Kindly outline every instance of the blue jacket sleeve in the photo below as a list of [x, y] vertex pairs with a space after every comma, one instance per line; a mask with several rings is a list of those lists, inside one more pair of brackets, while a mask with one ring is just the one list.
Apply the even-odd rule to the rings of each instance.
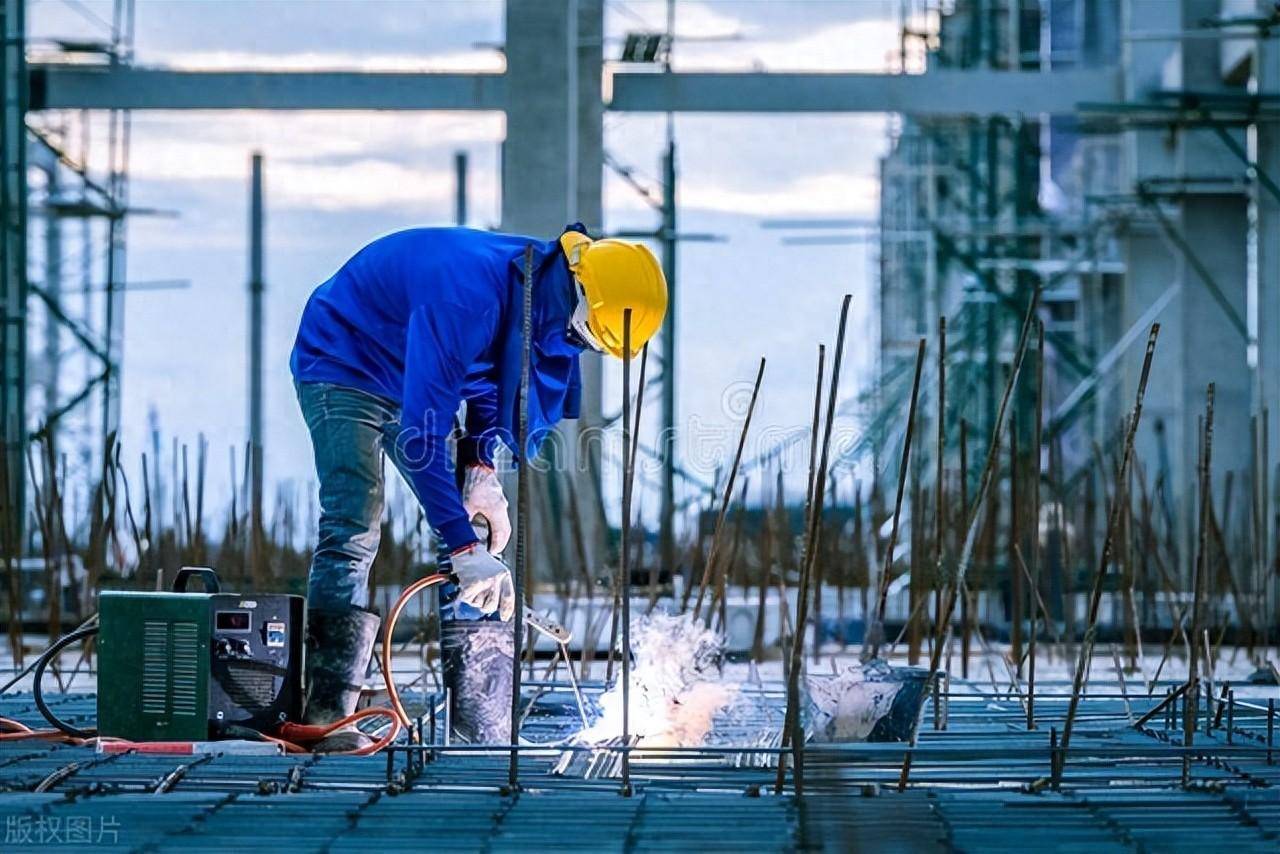
[[467, 366], [486, 346], [492, 333], [493, 315], [443, 299], [415, 308], [407, 328], [400, 436], [396, 450], [401, 470], [407, 475], [432, 527], [437, 530], [452, 551], [477, 541], [461, 500], [447, 446], [447, 439], [459, 406]]
[[498, 405], [497, 384], [491, 380], [487, 380], [467, 398], [467, 408], [465, 422], [466, 435], [458, 441], [458, 464], [463, 466], [477, 464], [493, 467], [493, 460], [499, 438], [497, 413]]

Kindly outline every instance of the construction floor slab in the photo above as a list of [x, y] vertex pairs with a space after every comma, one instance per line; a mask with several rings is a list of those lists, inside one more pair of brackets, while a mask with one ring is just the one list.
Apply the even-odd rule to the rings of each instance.
[[[1068, 760], [1056, 790], [1050, 778], [1050, 756], [1066, 712], [1064, 695], [1036, 697], [1036, 730], [1027, 731], [1025, 708], [1016, 696], [959, 690], [926, 711], [917, 744], [810, 745], [804, 752], [804, 794], [797, 797], [790, 775], [781, 796], [772, 792], [776, 773], [769, 748], [635, 753], [631, 763], [633, 792], [625, 796], [615, 765], [599, 764], [591, 775], [554, 773], [563, 752], [553, 744], [574, 725], [572, 694], [553, 685], [542, 692], [526, 731], [543, 745], [521, 750], [518, 791], [508, 787], [509, 753], [444, 746], [442, 715], [424, 717], [426, 746], [373, 757], [215, 754], [190, 756], [98, 752], [92, 747], [29, 740], [0, 742], [0, 850], [202, 851], [253, 850], [334, 852], [444, 847], [454, 850], [591, 851], [849, 851], [1026, 851], [1280, 851], [1280, 750], [1268, 759], [1266, 705], [1240, 700], [1225, 715], [1205, 714], [1192, 749], [1182, 748], [1182, 723], [1163, 711], [1139, 728], [1130, 724], [1160, 699], [1129, 697], [1101, 686], [1083, 701]], [[93, 724], [93, 694], [66, 694], [50, 698], [56, 712], [83, 727]], [[45, 725], [28, 694], [0, 697], [0, 715], [40, 728]], [[749, 733], [717, 732], [719, 742], [748, 741]], [[899, 789], [906, 754], [912, 754], [908, 785]], [[1182, 785], [1183, 756], [1189, 756], [1190, 784]], [[440, 698], [409, 698], [420, 706]]]

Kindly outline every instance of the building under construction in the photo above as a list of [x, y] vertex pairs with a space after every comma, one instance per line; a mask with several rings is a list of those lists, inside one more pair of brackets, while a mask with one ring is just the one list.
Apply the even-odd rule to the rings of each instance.
[[[1158, 351], [1135, 439], [1135, 466], [1124, 488], [1142, 515], [1124, 571], [1137, 573], [1138, 608], [1161, 594], [1150, 546], [1163, 544], [1162, 573], [1181, 591], [1194, 575], [1206, 392], [1213, 385], [1213, 537], [1232, 567], [1229, 583], [1236, 603], [1226, 614], [1239, 627], [1242, 609], [1273, 615], [1254, 621], [1274, 626], [1276, 590], [1272, 582], [1275, 549], [1273, 392], [1268, 384], [1276, 349], [1266, 228], [1279, 200], [1266, 170], [1269, 13], [1244, 4], [1055, 3], [961, 4], [941, 12], [918, 9], [914, 21], [931, 23], [904, 32], [904, 44], [920, 41], [930, 70], [987, 75], [1004, 71], [1066, 75], [1103, 84], [1093, 92], [1073, 91], [1068, 110], [985, 117], [905, 116], [894, 130], [891, 154], [883, 161], [881, 208], [881, 398], [890, 406], [906, 400], [918, 338], [936, 347], [945, 320], [949, 395], [943, 444], [923, 443], [912, 478], [931, 471], [940, 446], [943, 474], [958, 468], [959, 431], [967, 430], [970, 461], [985, 453], [1026, 310], [1035, 296], [1044, 349], [1033, 341], [1004, 447], [1004, 469], [1021, 483], [1026, 471], [1043, 486], [1032, 516], [1007, 489], [987, 509], [996, 525], [1027, 538], [1052, 526], [1079, 537], [1085, 555], [1099, 538], [1151, 325], [1160, 324]], [[1058, 601], [1073, 581], [1057, 546], [1044, 582]], [[1004, 573], [1011, 588], [1020, 582], [1010, 563]], [[925, 417], [937, 421], [936, 401]]]
[[[3, 437], [0, 613], [8, 632], [0, 683], [0, 798], [5, 850], [105, 846], [112, 850], [243, 849], [814, 850], [1275, 850], [1280, 841], [1280, 502], [1280, 246], [1280, 7], [1267, 0], [891, 0], [878, 10], [896, 38], [850, 51], [887, 51], [882, 71], [684, 70], [680, 17], [733, 12], [733, 4], [504, 0], [500, 71], [204, 69], [139, 60], [134, 0], [68, 4], [101, 38], [33, 38], [27, 0], [0, 0], [0, 243]], [[581, 355], [582, 413], [531, 459], [499, 460], [515, 533], [505, 554], [518, 606], [510, 621], [473, 621], [497, 638], [475, 665], [446, 591], [467, 582], [417, 502], [387, 503], [367, 593], [377, 627], [368, 668], [350, 676], [356, 712], [315, 721], [318, 607], [303, 602], [322, 508], [270, 480], [266, 240], [268, 161], [246, 150], [245, 335], [244, 443], [230, 449], [230, 487], [214, 499], [204, 436], [121, 446], [126, 297], [183, 283], [129, 278], [128, 223], [169, 213], [130, 204], [131, 122], [141, 113], [201, 122], [229, 114], [494, 114], [502, 117], [496, 230], [558, 235], [568, 221], [606, 232], [605, 175], [614, 175], [651, 208], [653, 230], [618, 232], [654, 247], [670, 301], [658, 334], [633, 356]], [[676, 259], [701, 235], [680, 229], [680, 117], [751, 115], [786, 121], [797, 114], [886, 115], [889, 136], [879, 163], [878, 316], [851, 318], [851, 297], [832, 301], [817, 341], [816, 380], [758, 363], [712, 477], [681, 458], [687, 345], [720, 328], [681, 317], [681, 292], [725, 286]], [[606, 150], [611, 116], [666, 117], [656, 178]], [[532, 253], [510, 275], [526, 297], [514, 447], [527, 448], [534, 279]], [[776, 388], [803, 389], [813, 420], [777, 438], [752, 418]], [[814, 242], [863, 242], [866, 221], [808, 219], [787, 226], [824, 230]], [[876, 376], [865, 388], [850, 380], [849, 358], [879, 321]], [[467, 154], [454, 158], [454, 224], [470, 225]], [[778, 2], [794, 18], [864, 7]], [[350, 750], [322, 747], [341, 734], [359, 736]], [[832, 441], [853, 413], [857, 437]], [[639, 458], [656, 460], [655, 477], [638, 477]]]

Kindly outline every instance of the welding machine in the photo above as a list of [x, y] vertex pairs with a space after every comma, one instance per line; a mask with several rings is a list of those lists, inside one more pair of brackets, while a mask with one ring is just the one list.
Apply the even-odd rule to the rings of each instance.
[[[171, 592], [104, 591], [100, 596], [98, 649], [99, 663], [97, 710], [99, 735], [137, 741], [198, 741], [226, 736], [234, 726], [268, 733], [285, 721], [301, 720], [303, 700], [305, 601], [302, 596], [281, 594], [247, 595], [221, 592], [216, 572], [206, 567], [180, 569]], [[204, 592], [186, 592], [187, 581], [197, 576], [203, 580]]]

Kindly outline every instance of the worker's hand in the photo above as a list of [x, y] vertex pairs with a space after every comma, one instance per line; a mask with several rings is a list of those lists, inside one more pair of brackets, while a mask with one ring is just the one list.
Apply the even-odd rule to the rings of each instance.
[[499, 479], [492, 467], [478, 464], [466, 467], [461, 499], [470, 519], [481, 516], [487, 521], [489, 530], [489, 551], [495, 555], [501, 554], [508, 542], [511, 534], [511, 525], [508, 512], [508, 502]]
[[513, 579], [507, 566], [478, 543], [468, 546], [451, 554], [451, 567], [458, 580], [461, 601], [482, 611], [487, 615], [497, 612], [503, 621], [512, 620], [516, 603]]

